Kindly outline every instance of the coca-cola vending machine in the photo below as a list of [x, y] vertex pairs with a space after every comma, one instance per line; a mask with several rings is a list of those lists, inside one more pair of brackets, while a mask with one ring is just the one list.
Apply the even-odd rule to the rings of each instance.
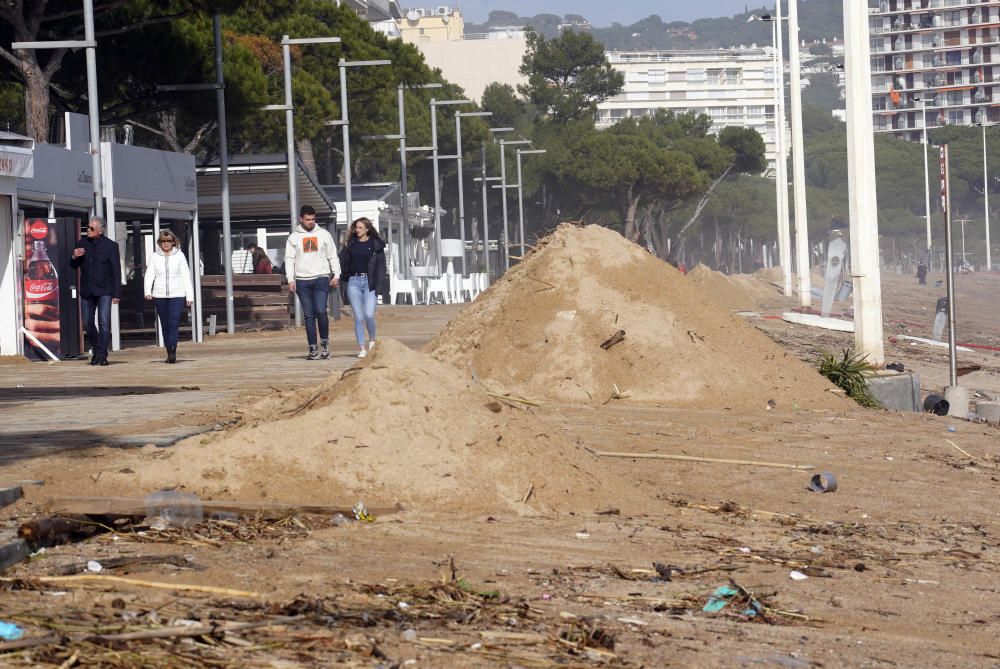
[[80, 356], [82, 338], [77, 290], [76, 270], [71, 267], [69, 261], [80, 230], [80, 219], [72, 218], [49, 219], [25, 218], [24, 223], [25, 249], [23, 271], [23, 305], [24, 327], [32, 336], [25, 336], [24, 351], [28, 359], [47, 360], [48, 356], [40, 349], [35, 340], [59, 358], [74, 358]]

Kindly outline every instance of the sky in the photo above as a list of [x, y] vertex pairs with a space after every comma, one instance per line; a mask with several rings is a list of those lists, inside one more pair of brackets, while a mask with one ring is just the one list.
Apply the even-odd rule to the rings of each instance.
[[[521, 16], [532, 16], [542, 13], [550, 13], [562, 16], [568, 13], [579, 14], [585, 17], [596, 27], [606, 27], [615, 22], [628, 25], [652, 14], [659, 14], [664, 21], [691, 21], [695, 19], [729, 16], [743, 11], [748, 5], [752, 8], [766, 4], [760, 0], [710, 0], [706, 2], [694, 2], [690, 0], [587, 0], [457, 0], [434, 2], [423, 1], [421, 6], [442, 5], [459, 6], [465, 19], [472, 22], [483, 22], [492, 10], [504, 10], [516, 13]], [[419, 5], [413, 0], [404, 0], [402, 7]]]

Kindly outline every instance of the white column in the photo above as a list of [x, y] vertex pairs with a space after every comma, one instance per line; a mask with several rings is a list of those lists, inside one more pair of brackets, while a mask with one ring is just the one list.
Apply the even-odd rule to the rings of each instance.
[[989, 272], [992, 268], [990, 240], [989, 192], [988, 194], [989, 186], [986, 135], [986, 125], [984, 122], [983, 129], [983, 156], [984, 188], [985, 237], [986, 249], [986, 268]]
[[782, 269], [784, 295], [789, 297], [793, 295], [792, 278], [791, 245], [788, 194], [787, 154], [786, 137], [787, 131], [785, 111], [784, 76], [784, 39], [782, 27], [782, 13], [781, 0], [776, 0], [775, 8], [776, 42], [778, 65], [777, 75], [779, 83], [776, 109], [778, 141], [777, 151], [779, 159], [776, 164], [776, 179], [780, 187], [777, 192], [779, 213], [778, 238], [779, 263]]
[[875, 164], [871, 107], [871, 79], [869, 43], [868, 9], [866, 0], [844, 0], [846, 98], [851, 252], [851, 264], [854, 286], [855, 348], [874, 364], [882, 364], [885, 360], [883, 341]]
[[[794, 198], [796, 244], [796, 268], [801, 307], [809, 307], [811, 303], [810, 253], [808, 234], [808, 216], [805, 183], [804, 154], [800, 73], [799, 40], [797, 0], [789, 0], [790, 91], [791, 109]], [[867, 43], [862, 46], [867, 55], [869, 48]], [[844, 0], [849, 4], [854, 4], [852, 0]]]

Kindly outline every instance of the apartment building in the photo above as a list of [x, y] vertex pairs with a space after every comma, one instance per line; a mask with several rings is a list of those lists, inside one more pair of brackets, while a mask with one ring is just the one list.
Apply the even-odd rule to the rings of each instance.
[[965, 125], [1000, 122], [1000, 111], [993, 102], [1000, 99], [995, 92], [1000, 83], [1000, 0], [869, 0], [869, 9], [874, 127], [876, 132], [891, 133], [916, 141], [920, 139], [922, 129], [952, 124]]
[[708, 115], [712, 120], [714, 133], [730, 125], [756, 129], [765, 142], [769, 173], [773, 173], [777, 151], [777, 145], [774, 125], [776, 82], [773, 50], [754, 48], [735, 49], [640, 52], [609, 52], [606, 56], [613, 67], [624, 74], [625, 84], [622, 93], [598, 105], [597, 127], [606, 128], [624, 118], [650, 115], [660, 109], [681, 113], [692, 112]]
[[478, 101], [487, 86], [493, 82], [505, 83], [515, 87], [527, 80], [518, 72], [528, 45], [523, 27], [495, 28], [487, 33], [466, 33], [464, 23], [460, 10], [444, 6], [423, 9], [417, 8], [409, 9], [404, 17], [397, 21], [398, 31], [403, 41], [414, 45], [423, 55], [428, 66], [440, 69], [447, 80], [462, 87], [467, 97]]

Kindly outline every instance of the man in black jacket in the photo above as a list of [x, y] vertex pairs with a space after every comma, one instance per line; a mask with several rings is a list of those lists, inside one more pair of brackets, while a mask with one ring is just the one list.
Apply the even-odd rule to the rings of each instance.
[[111, 331], [111, 304], [118, 304], [121, 294], [121, 265], [118, 245], [104, 235], [106, 224], [102, 217], [96, 216], [89, 219], [86, 236], [76, 243], [71, 259], [71, 266], [80, 269], [79, 291], [85, 328], [92, 351], [91, 365], [107, 366]]

